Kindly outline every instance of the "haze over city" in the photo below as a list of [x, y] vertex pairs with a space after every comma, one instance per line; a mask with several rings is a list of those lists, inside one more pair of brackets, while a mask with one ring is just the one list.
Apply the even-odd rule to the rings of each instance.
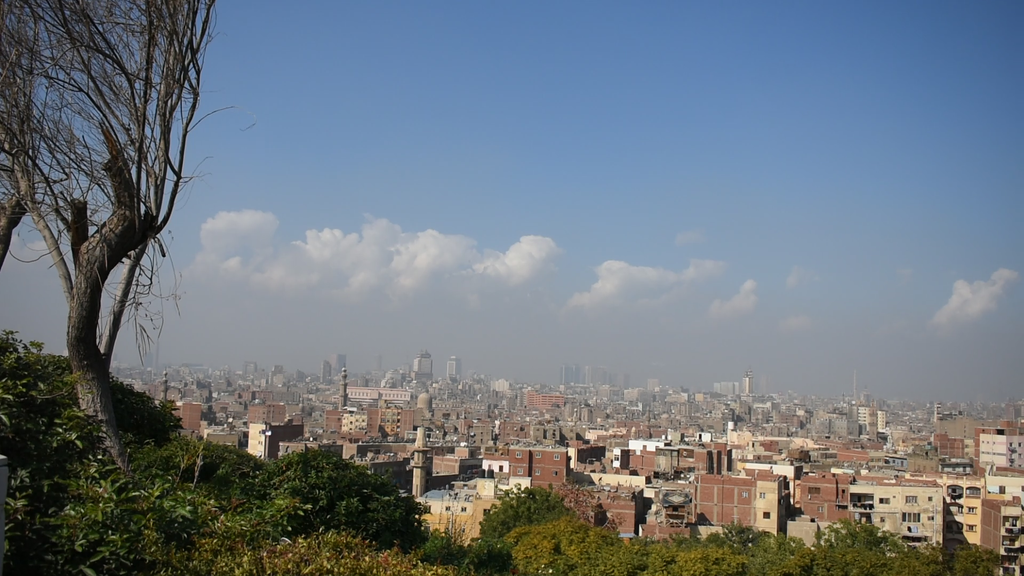
[[[369, 370], [379, 353], [386, 368], [409, 363], [420, 349], [463, 359], [464, 371], [557, 385], [561, 364], [600, 365], [618, 373], [696, 389], [737, 379], [751, 366], [772, 389], [835, 395], [850, 389], [854, 369], [861, 387], [881, 396], [992, 401], [1020, 395], [1024, 365], [1024, 310], [1019, 275], [1024, 268], [1024, 133], [1021, 4], [999, 3], [986, 11], [955, 3], [822, 5], [651, 5], [579, 4], [418, 5], [221, 3], [218, 34], [206, 64], [206, 109], [234, 106], [209, 118], [194, 135], [189, 153], [201, 175], [176, 211], [168, 238], [174, 265], [163, 266], [164, 289], [180, 297], [164, 303], [161, 361], [240, 366], [245, 359], [315, 372], [328, 354], [345, 353], [353, 370]], [[25, 264], [9, 259], [0, 277], [0, 325], [62, 351], [67, 306], [46, 260]], [[11, 253], [26, 261], [40, 256], [38, 236], [22, 226]], [[127, 331], [117, 347], [120, 362], [138, 361]]]

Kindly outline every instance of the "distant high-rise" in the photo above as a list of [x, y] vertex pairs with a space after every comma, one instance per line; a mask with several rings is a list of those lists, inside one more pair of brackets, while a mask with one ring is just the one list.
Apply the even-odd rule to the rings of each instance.
[[347, 367], [347, 358], [345, 354], [333, 354], [329, 356], [329, 360], [333, 374], [340, 374], [342, 368]]
[[375, 362], [375, 371], [378, 372], [382, 372], [383, 370], [383, 364], [382, 355], [378, 354], [376, 357]]
[[462, 371], [462, 366], [461, 359], [455, 356], [451, 356], [447, 363], [446, 377], [451, 382], [456, 382], [461, 379]]
[[743, 394], [748, 395], [752, 395], [754, 392], [754, 378], [752, 370], [748, 369], [743, 376], [742, 385]]
[[432, 364], [431, 356], [428, 351], [423, 350], [414, 359], [412, 367], [413, 377], [416, 381], [423, 382], [428, 382], [433, 379]]
[[577, 365], [563, 365], [561, 368], [560, 383], [561, 385], [578, 384], [580, 383], [580, 367]]
[[327, 383], [331, 381], [332, 375], [332, 364], [330, 361], [326, 360], [322, 362], [321, 371], [321, 383]]
[[607, 384], [607, 369], [602, 366], [585, 366], [585, 380], [587, 385], [602, 385]]
[[243, 375], [245, 376], [256, 375], [258, 367], [256, 361], [245, 361], [243, 364]]

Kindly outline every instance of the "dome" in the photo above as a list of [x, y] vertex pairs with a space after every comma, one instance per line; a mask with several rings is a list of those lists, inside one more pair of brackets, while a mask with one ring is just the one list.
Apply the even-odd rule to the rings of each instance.
[[430, 394], [425, 392], [418, 396], [417, 403], [417, 409], [422, 409], [428, 411], [432, 411], [432, 398]]

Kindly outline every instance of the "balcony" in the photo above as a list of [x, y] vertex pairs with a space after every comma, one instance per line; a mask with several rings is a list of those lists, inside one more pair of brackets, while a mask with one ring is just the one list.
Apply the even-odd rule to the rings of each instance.
[[1012, 535], [1020, 535], [1021, 533], [1021, 527], [1015, 527], [1009, 526], [1004, 528], [1005, 530], [1005, 534]]

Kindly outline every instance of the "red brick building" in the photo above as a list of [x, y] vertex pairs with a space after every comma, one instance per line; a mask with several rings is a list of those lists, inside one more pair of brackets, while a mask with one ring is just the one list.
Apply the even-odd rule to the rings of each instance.
[[199, 403], [185, 402], [177, 405], [175, 409], [175, 413], [181, 420], [182, 428], [186, 430], [197, 431], [201, 431], [202, 421], [203, 405]]
[[385, 408], [367, 408], [367, 434], [385, 437], [402, 436], [407, 432], [413, 431], [416, 414], [416, 410], [391, 407]]
[[820, 521], [830, 522], [842, 519], [850, 519], [849, 502], [850, 487], [853, 479], [850, 475], [825, 473], [817, 476], [804, 476], [796, 482], [796, 487], [793, 499], [794, 506], [800, 509], [804, 515]]
[[568, 451], [563, 448], [518, 447], [513, 446], [508, 449], [509, 465], [512, 477], [530, 478], [532, 487], [545, 487], [566, 482], [571, 472], [571, 465]]
[[248, 419], [249, 423], [283, 423], [287, 418], [287, 410], [285, 404], [281, 403], [270, 403], [266, 404], [257, 404], [249, 406]]
[[536, 392], [532, 390], [527, 390], [526, 395], [526, 407], [532, 409], [551, 409], [564, 407], [565, 403], [565, 396], [561, 394], [545, 394]]

